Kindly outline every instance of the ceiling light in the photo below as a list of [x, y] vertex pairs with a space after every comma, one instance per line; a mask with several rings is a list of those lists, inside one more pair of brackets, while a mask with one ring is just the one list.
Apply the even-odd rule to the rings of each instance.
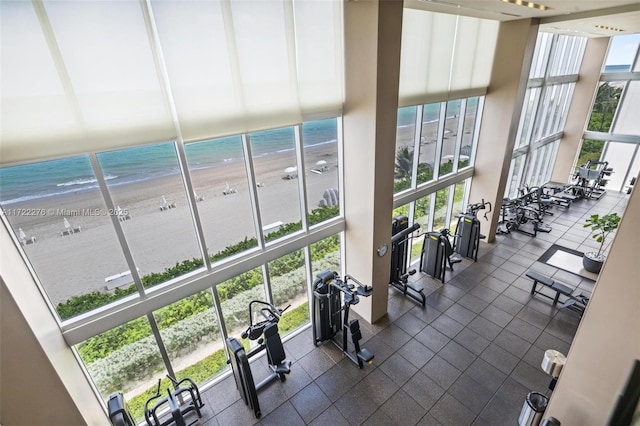
[[609, 31], [618, 32], [622, 32], [626, 30], [618, 28], [602, 25], [595, 25], [596, 28], [603, 29]]
[[551, 9], [551, 8], [545, 5], [535, 3], [524, 0], [501, 0], [504, 2], [526, 7], [544, 11]]

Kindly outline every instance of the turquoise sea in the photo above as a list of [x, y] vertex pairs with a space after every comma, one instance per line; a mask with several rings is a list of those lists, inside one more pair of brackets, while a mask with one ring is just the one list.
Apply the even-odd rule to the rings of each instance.
[[[61, 195], [98, 187], [88, 156], [82, 155], [62, 159], [10, 167], [0, 168], [0, 203], [4, 206], [20, 202]], [[97, 154], [105, 178], [110, 185], [121, 185], [178, 173], [177, 159], [173, 141], [102, 153]], [[225, 162], [236, 161], [243, 157], [242, 145], [239, 135], [207, 141], [184, 144], [190, 170], [214, 167]], [[294, 150], [293, 127], [252, 133], [250, 137], [253, 157]], [[336, 118], [303, 123], [303, 143], [305, 147], [324, 144], [336, 143], [337, 138]], [[399, 108], [398, 119], [398, 127], [412, 126], [415, 121], [416, 107]], [[424, 106], [423, 123], [438, 121], [440, 103]], [[459, 114], [459, 102], [453, 101], [448, 103], [447, 116]]]

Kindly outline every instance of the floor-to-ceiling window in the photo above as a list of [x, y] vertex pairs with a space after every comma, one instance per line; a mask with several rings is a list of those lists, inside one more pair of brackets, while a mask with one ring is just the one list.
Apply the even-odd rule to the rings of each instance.
[[607, 162], [607, 167], [612, 168], [613, 172], [608, 178], [607, 188], [620, 191], [627, 188], [632, 178], [637, 177], [640, 170], [640, 126], [637, 118], [639, 113], [640, 87], [638, 80], [640, 72], [640, 61], [639, 54], [640, 36], [636, 34], [612, 38], [589, 120], [586, 127], [576, 167], [586, 164], [588, 160]]
[[343, 100], [342, 6], [341, 2], [163, 2], [2, 2], [2, 154], [0, 170], [0, 203], [3, 223], [12, 234], [69, 346], [76, 350], [97, 390], [105, 400], [113, 391], [123, 391], [135, 416], [140, 419], [144, 402], [156, 390], [156, 381], [168, 374], [203, 384], [228, 369], [223, 345], [227, 336], [239, 337], [248, 324], [248, 303], [255, 298], [290, 307], [279, 325], [283, 337], [309, 322], [310, 286], [316, 272], [325, 269], [340, 270], [341, 235], [343, 231], [341, 164], [341, 112]]
[[[484, 97], [473, 97], [410, 107], [398, 108], [398, 126], [396, 136], [395, 183], [394, 216], [407, 216], [410, 222], [421, 224], [420, 232], [456, 227], [457, 217], [463, 210], [466, 203], [468, 184], [471, 176], [480, 118]], [[409, 261], [415, 261], [419, 256], [422, 242], [420, 238], [414, 238], [411, 242], [411, 254]]]
[[505, 194], [506, 197], [514, 197], [527, 188], [541, 185], [549, 180], [562, 134], [574, 88], [586, 44], [586, 37], [569, 36], [540, 32], [537, 39], [521, 116], [516, 138]]

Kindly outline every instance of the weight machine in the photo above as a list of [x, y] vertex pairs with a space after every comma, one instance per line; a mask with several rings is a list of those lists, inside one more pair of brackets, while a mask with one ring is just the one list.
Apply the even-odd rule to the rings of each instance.
[[487, 214], [491, 212], [492, 207], [490, 202], [485, 202], [483, 198], [480, 203], [477, 203], [468, 205], [467, 210], [464, 214], [459, 215], [458, 221], [456, 226], [454, 238], [453, 251], [464, 257], [477, 261], [477, 257], [480, 240], [486, 237], [480, 233], [480, 222], [477, 217], [478, 210], [486, 210], [488, 205], [488, 209], [484, 214], [485, 221], [487, 219]]
[[[157, 393], [146, 401], [144, 409], [144, 414], [146, 422], [148, 426], [166, 426], [170, 425], [185, 426], [196, 424], [202, 416], [200, 409], [204, 406], [198, 388], [194, 382], [188, 378], [178, 381], [168, 374], [167, 376], [173, 384], [174, 390], [167, 389], [167, 396], [161, 398], [160, 386], [162, 381], [158, 379]], [[197, 417], [192, 423], [186, 423], [185, 415], [193, 411], [196, 411]], [[169, 416], [162, 420], [165, 409]], [[189, 401], [184, 397], [188, 395]]]
[[[340, 278], [337, 272], [327, 270], [319, 273], [313, 283], [314, 302], [312, 306], [312, 320], [314, 345], [327, 341], [331, 341], [353, 362], [360, 368], [364, 368], [364, 363], [371, 363], [374, 357], [373, 353], [365, 348], [361, 348], [359, 342], [362, 338], [358, 319], [349, 321], [350, 306], [359, 303], [359, 296], [369, 297], [372, 293], [372, 287], [361, 283], [350, 275], [345, 275], [344, 279]], [[348, 346], [348, 337], [350, 333], [354, 351], [350, 352]], [[341, 331], [342, 335], [340, 341], [335, 336]], [[349, 280], [353, 281], [356, 284], [349, 284]]]
[[514, 199], [504, 198], [501, 208], [500, 219], [497, 229], [497, 233], [502, 234], [508, 234], [512, 231], [516, 231], [534, 237], [540, 232], [549, 233], [553, 229], [548, 225], [543, 223], [543, 218], [546, 213], [546, 207], [540, 203], [535, 191], [524, 194]]
[[415, 274], [416, 270], [412, 269], [407, 272], [407, 257], [410, 247], [409, 243], [410, 239], [409, 235], [421, 227], [416, 222], [411, 226], [408, 225], [408, 216], [398, 216], [393, 218], [392, 225], [391, 252], [390, 285], [405, 295], [415, 300], [425, 307], [426, 298], [423, 292], [423, 288], [418, 288], [413, 285], [408, 283], [408, 277]]
[[608, 177], [613, 173], [613, 169], [608, 167], [608, 161], [593, 161], [589, 160], [586, 164], [580, 166], [574, 176], [576, 183], [569, 187], [574, 196], [581, 198], [590, 198], [599, 199], [607, 192], [604, 188], [608, 182]]
[[[252, 300], [249, 305], [249, 312], [250, 324], [246, 331], [241, 334], [242, 339], [257, 340], [259, 345], [247, 354], [243, 345], [236, 339], [230, 336], [227, 340], [227, 349], [237, 387], [246, 405], [253, 409], [256, 418], [261, 418], [261, 413], [258, 398], [258, 392], [274, 381], [278, 379], [283, 383], [286, 379], [286, 375], [290, 373], [291, 362], [287, 360], [282, 342], [279, 334], [277, 325], [283, 313], [289, 306], [283, 309], [279, 309], [269, 303], [257, 300]], [[248, 360], [264, 350], [266, 350], [268, 365], [271, 373], [259, 383], [255, 384]], [[264, 306], [257, 311], [264, 319], [253, 324], [253, 307], [256, 303]]]

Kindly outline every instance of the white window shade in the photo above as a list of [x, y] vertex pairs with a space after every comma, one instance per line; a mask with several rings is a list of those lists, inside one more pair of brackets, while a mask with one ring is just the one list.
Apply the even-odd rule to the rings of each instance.
[[255, 1], [151, 1], [148, 8], [139, 1], [101, 2], [2, 2], [1, 136], [0, 161], [4, 164], [69, 155], [174, 139], [181, 134], [184, 140], [197, 140], [300, 123], [305, 116], [340, 114], [343, 102], [342, 35], [342, 4], [338, 1], [275, 0]]
[[399, 106], [406, 106], [484, 94], [489, 83], [497, 36], [499, 22], [405, 8], [403, 18], [399, 97]]

